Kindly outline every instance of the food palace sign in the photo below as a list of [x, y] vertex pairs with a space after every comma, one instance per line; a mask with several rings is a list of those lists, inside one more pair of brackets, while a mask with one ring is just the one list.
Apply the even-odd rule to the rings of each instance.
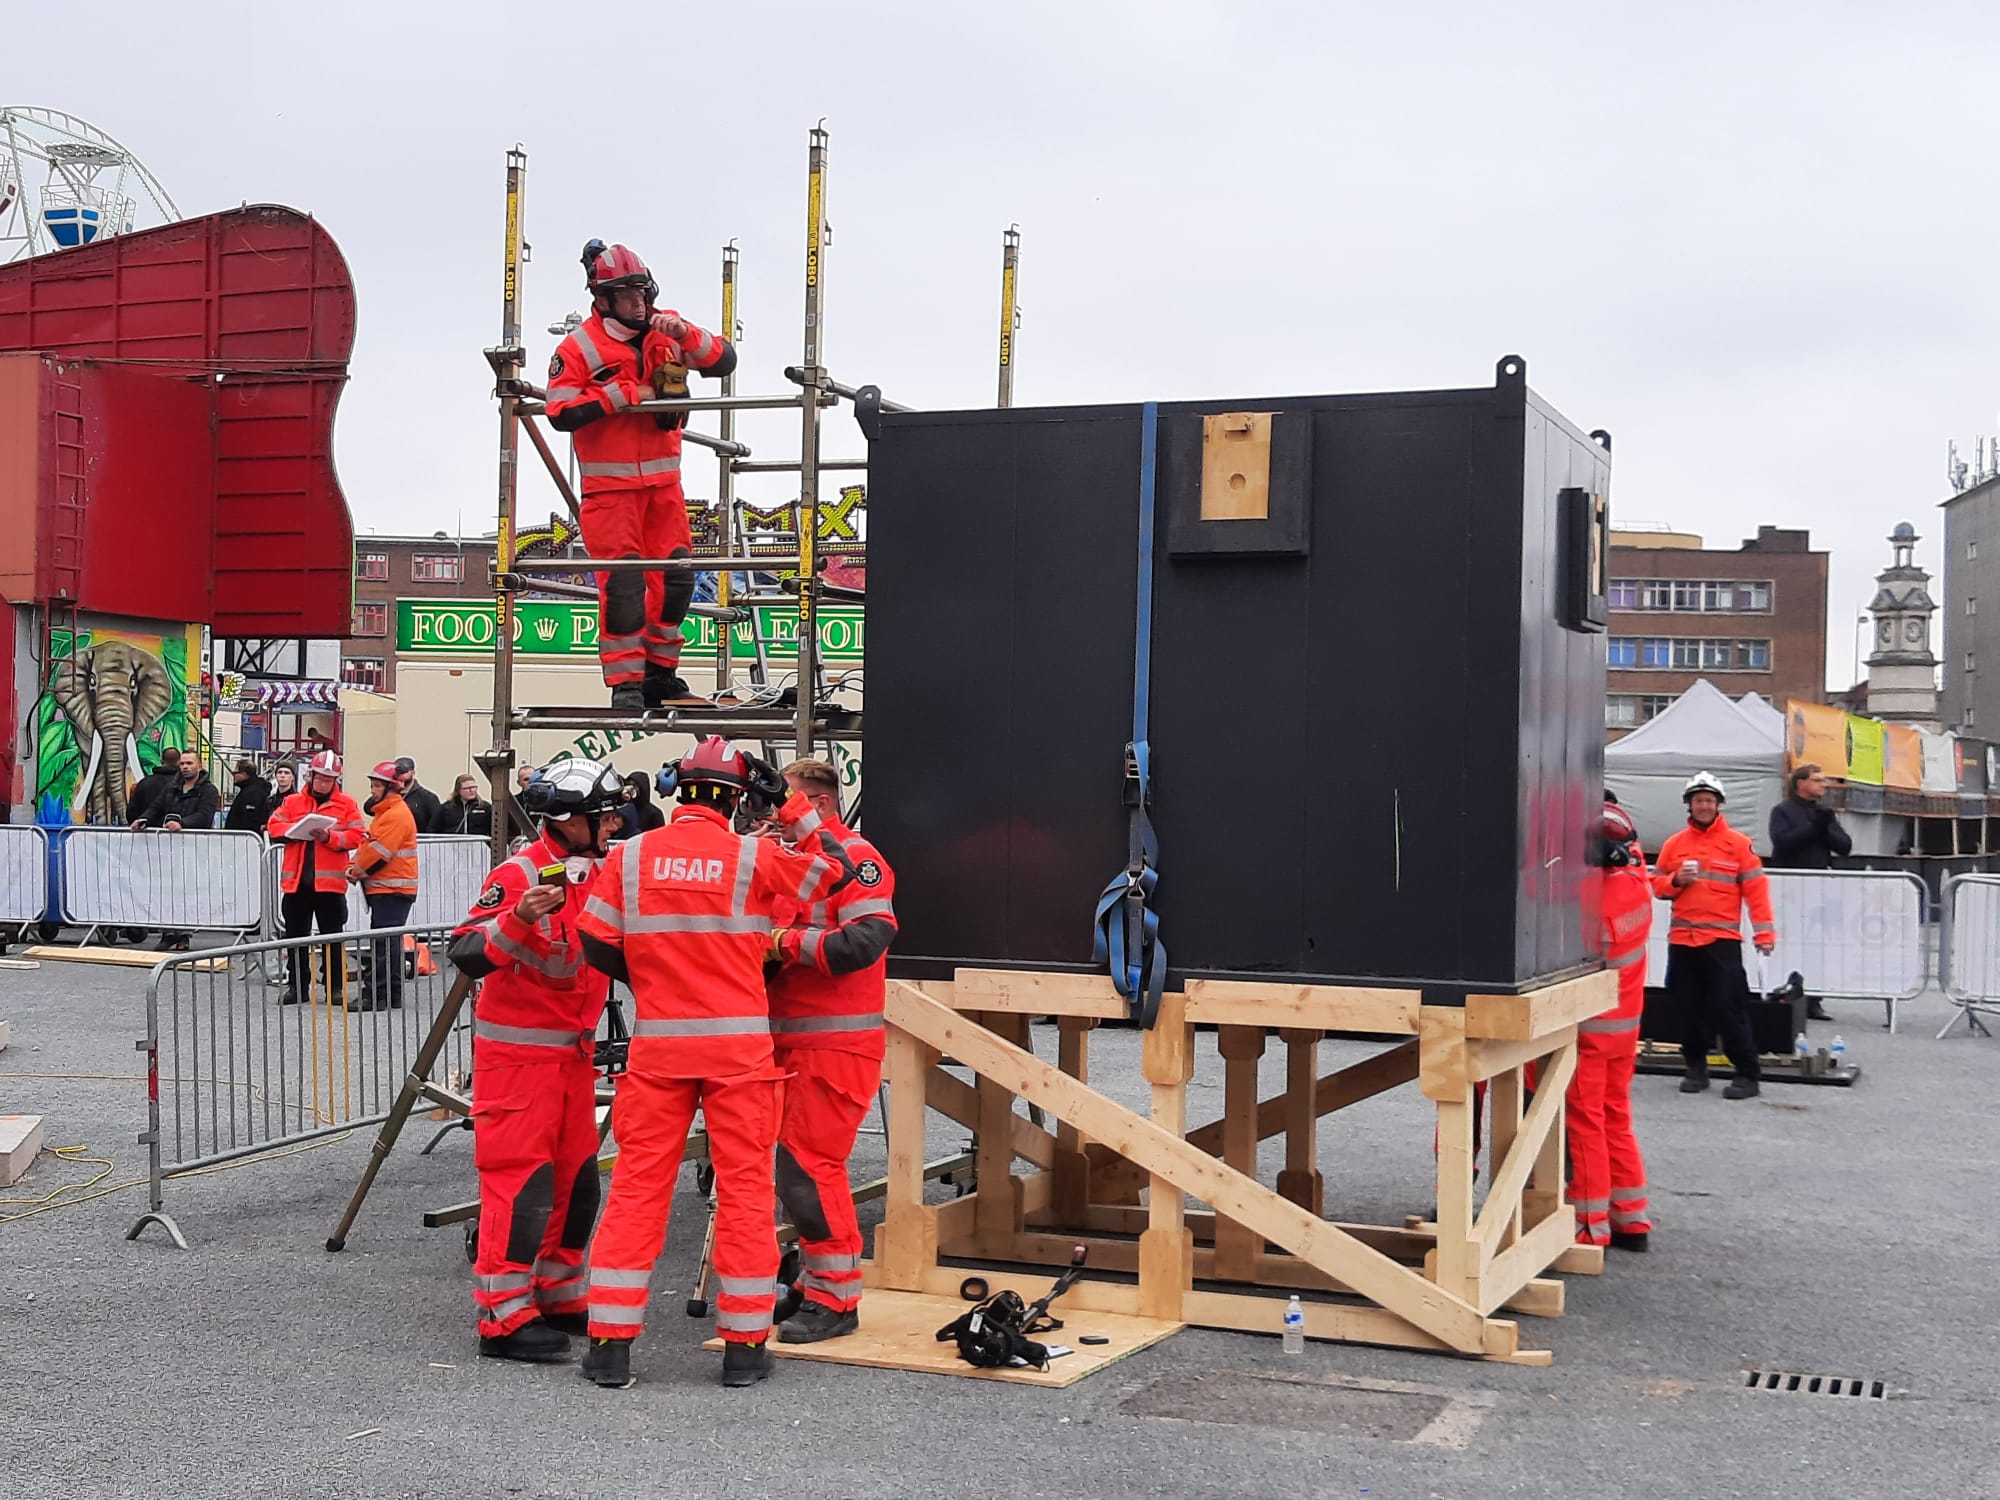
[[[492, 600], [404, 599], [397, 601], [396, 650], [404, 657], [488, 657], [493, 653], [497, 611]], [[511, 629], [515, 651], [524, 657], [597, 658], [597, 610], [594, 604], [564, 601], [516, 600]], [[730, 650], [733, 661], [754, 661], [760, 635], [770, 658], [782, 660], [795, 657], [798, 617], [794, 605], [754, 605], [754, 627], [749, 621], [731, 626]], [[820, 654], [827, 663], [860, 662], [866, 641], [861, 607], [825, 605], [819, 611]], [[694, 616], [683, 623], [687, 657], [713, 656], [717, 648], [717, 621]]]

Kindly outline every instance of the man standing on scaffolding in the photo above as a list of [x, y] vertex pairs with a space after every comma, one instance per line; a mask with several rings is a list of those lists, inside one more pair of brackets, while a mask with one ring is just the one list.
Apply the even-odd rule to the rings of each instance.
[[[585, 547], [592, 559], [685, 557], [692, 553], [691, 535], [680, 475], [683, 412], [651, 414], [631, 409], [648, 398], [685, 398], [690, 368], [719, 379], [734, 370], [737, 355], [730, 342], [654, 305], [659, 290], [645, 264], [627, 247], [591, 240], [581, 255], [594, 313], [564, 338], [550, 365], [545, 409], [551, 426], [572, 436], [581, 484], [580, 520]], [[599, 571], [599, 654], [613, 709], [641, 709], [690, 695], [677, 671], [682, 644], [681, 628], [696, 585], [692, 570], [646, 571]]]

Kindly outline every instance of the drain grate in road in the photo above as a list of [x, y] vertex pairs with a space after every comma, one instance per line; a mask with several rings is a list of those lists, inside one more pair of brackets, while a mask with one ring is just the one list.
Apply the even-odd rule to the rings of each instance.
[[1135, 1416], [1182, 1421], [1254, 1426], [1452, 1448], [1465, 1448], [1493, 1403], [1491, 1394], [1451, 1392], [1404, 1383], [1341, 1377], [1313, 1379], [1235, 1371], [1187, 1370], [1154, 1379], [1125, 1398], [1120, 1409]]
[[1887, 1383], [1879, 1379], [1799, 1373], [1750, 1367], [1744, 1371], [1745, 1388], [1782, 1394], [1885, 1400], [1889, 1394]]

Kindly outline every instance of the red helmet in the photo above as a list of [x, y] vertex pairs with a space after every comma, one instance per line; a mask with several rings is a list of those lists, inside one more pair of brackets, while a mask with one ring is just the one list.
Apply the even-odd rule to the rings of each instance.
[[704, 782], [741, 791], [750, 784], [752, 769], [749, 759], [728, 739], [718, 736], [709, 736], [700, 741], [680, 762], [677, 769], [677, 785], [683, 787]]
[[399, 791], [403, 789], [404, 784], [402, 775], [394, 761], [384, 761], [376, 765], [369, 773], [369, 779], [382, 782]]
[[308, 775], [325, 775], [337, 778], [343, 774], [343, 764], [340, 756], [332, 750], [322, 750], [313, 756], [307, 767]]
[[602, 241], [593, 239], [584, 248], [582, 262], [586, 270], [586, 285], [594, 297], [606, 294], [615, 288], [629, 286], [642, 288], [649, 308], [658, 296], [658, 287], [645, 264], [636, 254], [621, 244], [606, 247]]
[[1636, 826], [1629, 815], [1621, 805], [1613, 803], [1604, 803], [1602, 810], [1601, 831], [1605, 839], [1615, 845], [1622, 846], [1635, 841], [1638, 836]]

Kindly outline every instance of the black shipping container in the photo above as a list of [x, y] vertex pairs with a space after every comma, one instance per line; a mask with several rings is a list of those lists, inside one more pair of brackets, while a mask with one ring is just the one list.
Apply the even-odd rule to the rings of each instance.
[[[1148, 736], [1153, 752], [1161, 930], [1175, 976], [1384, 980], [1428, 986], [1437, 1001], [1471, 990], [1514, 991], [1589, 965], [1596, 951], [1595, 885], [1585, 855], [1602, 791], [1605, 532], [1610, 440], [1580, 432], [1527, 387], [1523, 362], [1503, 359], [1492, 388], [1159, 404], [1157, 420]], [[887, 414], [870, 454], [866, 829], [898, 870], [896, 973], [938, 976], [957, 966], [1090, 970], [1094, 903], [1127, 862], [1122, 760], [1133, 730], [1143, 406]], [[1204, 417], [1271, 413], [1265, 518], [1202, 520]]]

